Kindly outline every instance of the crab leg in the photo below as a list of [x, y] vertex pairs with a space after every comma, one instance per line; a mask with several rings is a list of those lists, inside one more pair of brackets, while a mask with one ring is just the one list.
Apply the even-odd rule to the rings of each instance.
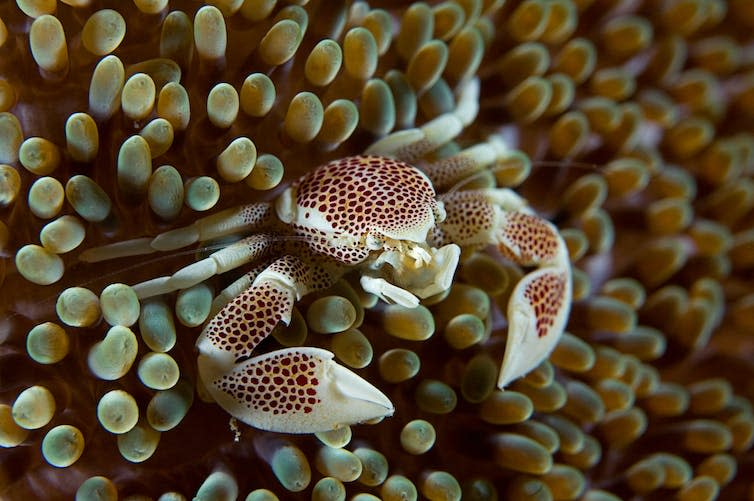
[[311, 266], [292, 256], [285, 256], [275, 261], [257, 276], [251, 287], [231, 301], [210, 320], [197, 341], [199, 374], [206, 388], [219, 405], [236, 418], [254, 427], [272, 431], [310, 434], [393, 414], [393, 406], [384, 394], [351, 371], [335, 363], [332, 354], [326, 350], [302, 347], [282, 349], [248, 359], [256, 346], [269, 335], [279, 322], [289, 324], [295, 300], [313, 290], [329, 286], [339, 276], [339, 269], [326, 266]]
[[485, 142], [474, 145], [454, 155], [426, 164], [421, 165], [421, 169], [430, 179], [435, 189], [440, 190], [448, 189], [457, 183], [496, 163], [512, 158], [514, 150], [500, 136], [492, 135]]
[[242, 233], [262, 229], [269, 226], [275, 221], [274, 210], [271, 203], [262, 202], [226, 209], [215, 214], [198, 219], [193, 224], [165, 232], [153, 238], [140, 238], [88, 249], [79, 256], [80, 260], [87, 262], [96, 262], [123, 257], [147, 254], [158, 251], [169, 251], [188, 246], [200, 241], [204, 241], [236, 233]]
[[222, 290], [216, 295], [212, 302], [209, 317], [213, 317], [228, 303], [251, 286], [258, 275], [272, 263], [265, 261], [254, 265], [252, 269], [245, 273]]
[[269, 254], [273, 246], [278, 240], [274, 235], [264, 234], [257, 234], [237, 241], [213, 253], [206, 258], [193, 263], [179, 270], [170, 276], [159, 277], [133, 285], [134, 290], [140, 299], [188, 288], [216, 275], [255, 261]]
[[474, 120], [478, 111], [478, 101], [480, 84], [478, 79], [472, 79], [462, 87], [455, 110], [441, 115], [427, 122], [421, 127], [399, 131], [388, 135], [369, 146], [364, 154], [391, 157], [410, 163], [454, 139], [461, 133], [464, 128]]
[[483, 246], [495, 243], [505, 256], [522, 266], [537, 266], [538, 269], [524, 276], [514, 289], [508, 304], [508, 337], [498, 382], [500, 388], [533, 369], [551, 352], [560, 338], [568, 318], [572, 292], [570, 262], [566, 246], [555, 227], [526, 208], [519, 196], [507, 189], [465, 190], [440, 196], [445, 205], [447, 217], [432, 236], [436, 244], [451, 240], [463, 246]]

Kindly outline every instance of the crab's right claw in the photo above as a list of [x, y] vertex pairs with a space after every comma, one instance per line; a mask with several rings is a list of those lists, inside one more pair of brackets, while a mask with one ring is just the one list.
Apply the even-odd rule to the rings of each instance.
[[[204, 382], [210, 393], [223, 408], [237, 419], [254, 427], [271, 431], [289, 433], [310, 433], [328, 431], [341, 427], [392, 415], [394, 411], [392, 403], [382, 392], [359, 376], [334, 362], [332, 353], [318, 348], [301, 347], [278, 350], [251, 359], [234, 367], [233, 371], [217, 375]], [[205, 356], [199, 355], [199, 370], [206, 374], [211, 373], [211, 360]]]

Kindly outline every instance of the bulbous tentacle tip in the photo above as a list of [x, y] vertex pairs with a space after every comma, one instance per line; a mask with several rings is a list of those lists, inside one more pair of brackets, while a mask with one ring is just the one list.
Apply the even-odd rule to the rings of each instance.
[[234, 417], [251, 426], [264, 430], [287, 433], [311, 433], [327, 431], [392, 415], [395, 409], [389, 399], [379, 390], [358, 375], [333, 361], [334, 356], [331, 352], [316, 348], [301, 347], [278, 350], [248, 360], [235, 366], [233, 370], [219, 374], [213, 370], [211, 358], [199, 356], [199, 369], [202, 379], [210, 393], [219, 405]]

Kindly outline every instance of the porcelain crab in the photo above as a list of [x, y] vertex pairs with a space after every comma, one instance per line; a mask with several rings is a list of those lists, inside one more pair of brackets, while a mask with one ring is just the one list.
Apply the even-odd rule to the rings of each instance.
[[567, 249], [555, 226], [534, 214], [514, 191], [502, 188], [441, 191], [493, 163], [506, 149], [499, 137], [434, 162], [421, 161], [425, 155], [454, 138], [476, 117], [479, 82], [470, 81], [461, 92], [456, 109], [417, 128], [394, 133], [373, 144], [363, 155], [337, 160], [315, 168], [293, 183], [274, 202], [256, 203], [221, 212], [151, 239], [141, 239], [88, 250], [81, 259], [93, 261], [129, 254], [170, 250], [231, 234], [250, 235], [177, 272], [134, 286], [141, 298], [189, 287], [218, 274], [252, 262], [255, 267], [224, 292], [219, 310], [206, 324], [197, 341], [199, 375], [206, 388], [219, 405], [238, 420], [264, 430], [300, 433], [318, 432], [391, 415], [394, 406], [382, 392], [356, 374], [335, 362], [330, 351], [309, 347], [286, 348], [253, 357], [253, 350], [280, 322], [289, 323], [295, 302], [309, 292], [329, 287], [345, 273], [358, 268], [362, 288], [386, 301], [414, 308], [420, 300], [449, 289], [462, 248], [482, 248], [493, 244], [518, 265], [537, 267], [518, 283], [508, 305], [508, 338], [498, 382], [500, 388], [534, 368], [549, 354], [563, 331], [571, 301], [571, 270]]

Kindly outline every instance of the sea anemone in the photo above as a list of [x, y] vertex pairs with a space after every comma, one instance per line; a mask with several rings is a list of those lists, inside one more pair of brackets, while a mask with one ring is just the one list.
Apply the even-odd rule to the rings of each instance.
[[[9, 499], [148, 499], [172, 500], [373, 499], [489, 500], [744, 499], [754, 496], [751, 446], [754, 440], [754, 364], [754, 78], [752, 53], [754, 8], [749, 0], [450, 0], [445, 2], [220, 0], [201, 2], [186, 0], [20, 0], [0, 4], [0, 448], [0, 496]], [[464, 254], [451, 289], [413, 309], [384, 304], [362, 290], [352, 276], [297, 303], [290, 326], [277, 328], [266, 346], [322, 346], [387, 394], [397, 407], [391, 419], [309, 435], [283, 435], [238, 425], [197, 387], [195, 340], [232, 280], [222, 277], [167, 296], [141, 301], [130, 285], [181, 268], [218, 241], [196, 250], [89, 264], [78, 259], [83, 251], [113, 242], [155, 235], [221, 209], [274, 197], [283, 185], [326, 161], [357, 154], [384, 135], [421, 124], [454, 108], [458, 90], [474, 77], [481, 79], [480, 114], [458, 138], [431, 154], [440, 159], [493, 137], [507, 146], [507, 154], [457, 188], [504, 186], [514, 188], [559, 228], [571, 255], [574, 287], [570, 321], [550, 358], [502, 391], [494, 386], [505, 346], [507, 301], [524, 270], [490, 250]]]

